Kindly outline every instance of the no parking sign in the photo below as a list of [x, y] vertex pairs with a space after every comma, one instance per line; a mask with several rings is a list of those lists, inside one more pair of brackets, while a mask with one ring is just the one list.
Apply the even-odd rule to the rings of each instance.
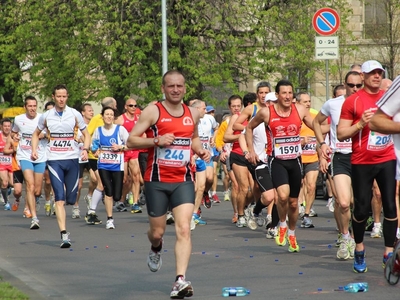
[[317, 11], [314, 15], [312, 21], [313, 27], [317, 33], [321, 35], [328, 36], [333, 34], [339, 29], [340, 23], [340, 18], [338, 14], [334, 9], [330, 8], [322, 8]]

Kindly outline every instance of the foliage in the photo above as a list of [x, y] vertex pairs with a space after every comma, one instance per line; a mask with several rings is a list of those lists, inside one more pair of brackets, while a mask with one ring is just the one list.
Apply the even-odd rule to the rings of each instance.
[[[43, 96], [49, 96], [55, 84], [63, 83], [68, 86], [71, 104], [91, 100], [98, 100], [111, 95], [121, 104], [126, 98], [132, 95], [145, 102], [161, 98], [161, 5], [160, 1], [140, 0], [27, 0], [23, 1], [7, 1], [7, 10], [1, 10], [10, 29], [0, 36], [0, 61], [14, 61], [8, 64], [10, 69], [0, 71], [0, 77], [16, 78], [7, 85], [0, 92], [15, 91], [13, 101], [28, 90]], [[183, 71], [187, 80], [187, 98], [198, 97], [215, 104], [219, 100], [213, 91], [220, 90], [219, 97], [226, 99], [226, 94], [239, 92], [239, 86], [246, 86], [250, 79], [272, 80], [286, 76], [302, 89], [307, 89], [314, 73], [323, 67], [323, 63], [314, 59], [314, 32], [311, 25], [311, 19], [316, 7], [326, 7], [326, 0], [271, 0], [261, 2], [257, 0], [236, 1], [216, 0], [167, 0], [168, 38], [168, 55], [169, 67]], [[30, 77], [22, 81], [22, 72], [18, 64], [23, 61], [30, 67], [25, 71]], [[330, 6], [345, 9], [346, 0], [333, 0]]]

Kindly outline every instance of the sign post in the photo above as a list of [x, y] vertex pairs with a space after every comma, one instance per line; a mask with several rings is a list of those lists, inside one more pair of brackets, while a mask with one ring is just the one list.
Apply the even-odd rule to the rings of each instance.
[[330, 8], [322, 8], [315, 13], [313, 17], [312, 24], [314, 29], [320, 36], [315, 36], [315, 55], [316, 59], [324, 59], [326, 67], [326, 100], [330, 99], [329, 94], [329, 59], [339, 59], [339, 40], [337, 36], [331, 36], [339, 29], [340, 25], [340, 19], [338, 13], [334, 9]]

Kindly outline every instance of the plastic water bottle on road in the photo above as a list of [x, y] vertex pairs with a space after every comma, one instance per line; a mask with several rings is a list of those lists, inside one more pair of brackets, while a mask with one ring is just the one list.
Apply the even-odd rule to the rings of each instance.
[[345, 286], [344, 289], [345, 292], [354, 293], [363, 292], [367, 292], [369, 287], [367, 282], [359, 282], [357, 283], [350, 283]]
[[228, 297], [237, 296], [235, 297], [242, 296], [248, 296], [246, 295], [250, 294], [250, 290], [247, 289], [243, 287], [224, 287], [222, 290], [222, 296], [224, 297]]

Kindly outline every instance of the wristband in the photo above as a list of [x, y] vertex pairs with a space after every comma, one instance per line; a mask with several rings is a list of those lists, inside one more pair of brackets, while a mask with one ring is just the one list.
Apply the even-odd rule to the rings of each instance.
[[81, 149], [84, 150], [87, 152], [89, 152], [89, 149], [85, 148]]
[[244, 151], [243, 154], [245, 156], [250, 152], [248, 151]]
[[358, 130], [362, 130], [364, 128], [360, 123], [359, 121], [357, 124], [356, 122], [356, 126]]
[[325, 144], [327, 143], [325, 142], [321, 142], [320, 144], [319, 142], [319, 147], [320, 147]]

